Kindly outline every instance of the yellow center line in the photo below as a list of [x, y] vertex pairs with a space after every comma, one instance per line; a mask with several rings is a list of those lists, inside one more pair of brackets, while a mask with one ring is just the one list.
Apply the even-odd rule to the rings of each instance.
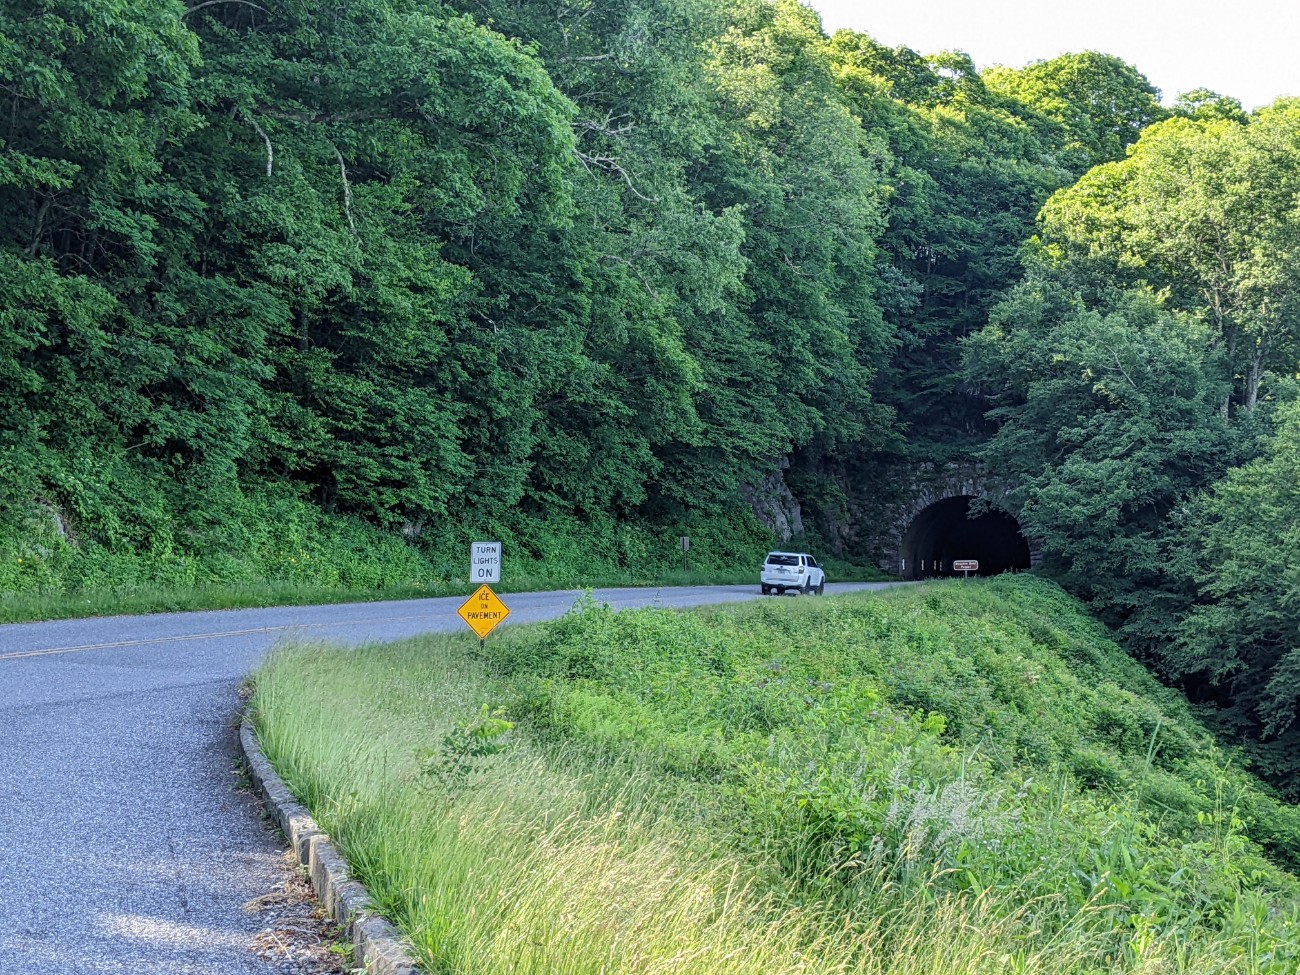
[[298, 623], [238, 630], [169, 636], [146, 639], [66, 646], [0, 654], [0, 661], [5, 660], [26, 658], [140, 646], [235, 637], [302, 629], [403, 622], [426, 619], [447, 618], [448, 613], [438, 613], [379, 618], [310, 623]]
[[[178, 635], [144, 639], [66, 646], [0, 653], [0, 661], [143, 646], [237, 637], [304, 629], [394, 623], [433, 619], [456, 619], [454, 608], [443, 613], [421, 614], [391, 617], [307, 623], [298, 623], [238, 630]], [[523, 607], [520, 612], [532, 613], [572, 604], [572, 596], [567, 591], [561, 599]], [[628, 596], [622, 599], [616, 597], [603, 601], [613, 604], [638, 602], [641, 597]]]

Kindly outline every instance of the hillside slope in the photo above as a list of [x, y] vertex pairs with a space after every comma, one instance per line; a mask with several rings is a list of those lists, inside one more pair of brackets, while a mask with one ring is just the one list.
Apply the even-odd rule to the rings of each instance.
[[687, 613], [652, 610], [618, 613], [587, 604], [552, 626], [509, 631], [481, 656], [469, 640], [441, 638], [346, 653], [307, 647], [274, 658], [258, 678], [255, 712], [264, 745], [435, 971], [670, 972], [1294, 972], [1300, 959], [1300, 810], [1277, 801], [1215, 745], [1178, 695], [1158, 685], [1059, 589], [1036, 578], [1006, 577], [831, 599], [780, 600]]

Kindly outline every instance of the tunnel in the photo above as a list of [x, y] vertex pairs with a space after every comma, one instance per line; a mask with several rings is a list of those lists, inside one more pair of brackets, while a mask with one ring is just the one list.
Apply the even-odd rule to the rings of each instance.
[[978, 575], [985, 576], [1031, 567], [1030, 548], [1016, 519], [1006, 512], [992, 509], [973, 518], [969, 517], [969, 507], [974, 498], [970, 496], [948, 498], [931, 504], [916, 515], [903, 538], [900, 553], [900, 573], [905, 580], [963, 575], [952, 566], [958, 560], [974, 560], [979, 562]]

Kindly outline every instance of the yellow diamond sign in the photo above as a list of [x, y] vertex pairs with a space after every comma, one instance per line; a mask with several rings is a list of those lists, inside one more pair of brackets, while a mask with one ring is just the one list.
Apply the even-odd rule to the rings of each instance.
[[510, 611], [489, 586], [483, 585], [459, 608], [458, 613], [464, 621], [482, 640], [508, 616]]

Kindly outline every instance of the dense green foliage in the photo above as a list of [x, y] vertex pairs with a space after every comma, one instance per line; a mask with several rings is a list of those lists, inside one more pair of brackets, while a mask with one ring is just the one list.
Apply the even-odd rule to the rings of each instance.
[[1027, 276], [991, 312], [989, 325], [965, 345], [965, 376], [986, 395], [999, 429], [981, 450], [985, 459], [1018, 479], [1014, 500], [1026, 529], [1046, 540], [1045, 566], [1119, 628], [1130, 647], [1214, 710], [1215, 723], [1234, 740], [1247, 737], [1260, 767], [1293, 798], [1300, 797], [1300, 756], [1289, 733], [1300, 716], [1288, 654], [1300, 641], [1300, 605], [1287, 595], [1286, 556], [1251, 541], [1269, 536], [1281, 547], [1300, 522], [1300, 510], [1285, 486], [1248, 509], [1229, 504], [1252, 474], [1282, 466], [1295, 430], [1288, 411], [1300, 362], [1296, 328], [1300, 273], [1300, 111], [1287, 99], [1248, 116], [1210, 92], [1195, 93], [1177, 116], [1146, 128], [1123, 160], [1098, 166], [1048, 200], [1027, 255]]
[[1032, 106], [998, 95], [986, 88], [968, 57], [953, 53], [923, 59], [908, 49], [890, 50], [863, 35], [840, 31], [829, 45], [839, 85], [865, 128], [886, 136], [891, 155], [885, 158], [889, 222], [879, 242], [890, 263], [881, 270], [881, 309], [897, 331], [900, 348], [881, 391], [909, 427], [909, 452], [918, 459], [936, 460], [972, 444], [987, 432], [978, 402], [974, 402], [960, 383], [957, 340], [984, 325], [992, 302], [1019, 273], [1018, 252], [1036, 213], [1050, 193], [1068, 182], [1069, 175], [1056, 158], [1061, 143], [1040, 135], [1047, 125]]
[[1030, 105], [1064, 132], [1062, 161], [1076, 177], [1095, 166], [1121, 159], [1145, 127], [1163, 118], [1166, 114], [1159, 104], [1159, 92], [1136, 68], [1113, 56], [1090, 51], [1037, 62], [1018, 70], [998, 67], [986, 74], [988, 88]]
[[1278, 411], [1277, 430], [1260, 457], [1232, 471], [1196, 502], [1187, 535], [1196, 540], [1192, 562], [1183, 570], [1200, 589], [1199, 603], [1181, 623], [1178, 639], [1165, 646], [1165, 665], [1171, 672], [1204, 678], [1221, 693], [1233, 734], [1253, 743], [1257, 766], [1287, 782], [1295, 793], [1296, 754], [1300, 753], [1300, 642], [1297, 638], [1297, 620], [1300, 615], [1300, 517], [1300, 404], [1292, 402]]
[[[41, 0], [37, 18], [14, 0], [0, 7], [0, 70], [9, 99], [0, 174], [0, 278], [6, 298], [1, 336], [0, 534], [12, 538], [38, 501], [58, 510], [78, 539], [120, 553], [206, 552], [206, 526], [238, 519], [243, 497], [298, 495], [319, 508], [417, 537], [449, 520], [479, 526], [513, 508], [523, 535], [553, 516], [677, 528], [687, 519], [735, 522], [743, 495], [790, 457], [815, 509], [827, 474], [861, 470], [909, 424], [937, 451], [955, 421], [968, 441], [984, 428], [969, 400], [953, 396], [957, 338], [979, 327], [992, 300], [1016, 276], [1015, 252], [1040, 204], [1071, 172], [1058, 158], [1079, 134], [1052, 115], [1097, 93], [1030, 86], [995, 95], [964, 55], [921, 56], [845, 32], [828, 41], [813, 13], [792, 0], [653, 0], [598, 9], [582, 4], [466, 4], [462, 13], [426, 0], [376, 0], [347, 4], [118, 4]], [[1146, 83], [1118, 72], [1110, 83], [1141, 93]]]
[[1105, 313], [1087, 308], [1076, 297], [1047, 284], [1023, 288], [998, 308], [993, 322], [966, 344], [967, 366], [998, 404], [989, 414], [1000, 426], [984, 448], [984, 457], [999, 468], [1020, 473], [1018, 496], [1023, 523], [1044, 540], [1046, 568], [1070, 588], [1094, 601], [1113, 623], [1127, 623], [1130, 636], [1145, 621], [1163, 635], [1169, 612], [1182, 606], [1181, 588], [1170, 581], [1168, 567], [1181, 540], [1171, 533], [1171, 517], [1199, 487], [1228, 464], [1232, 434], [1217, 409], [1226, 391], [1203, 324], [1172, 312], [1147, 294], [1130, 294]]
[[[693, 971], [1156, 973], [1291, 972], [1300, 957], [1300, 812], [1279, 802], [1217, 747], [1177, 693], [1162, 687], [1057, 587], [1035, 579], [1005, 577], [995, 581], [677, 613], [659, 610], [615, 612], [590, 603], [543, 629], [503, 632], [481, 657], [470, 639], [433, 638], [358, 651], [290, 650], [271, 660], [258, 677], [253, 711], [264, 747], [417, 946], [432, 971]], [[555, 937], [546, 911], [557, 904], [564, 936]], [[447, 803], [452, 815], [428, 816], [429, 804]]]
[[1162, 294], [1168, 307], [1188, 311], [1212, 328], [1208, 346], [1222, 350], [1226, 377], [1236, 380], [1233, 402], [1253, 411], [1266, 370], [1294, 373], [1297, 357], [1297, 276], [1300, 272], [1300, 104], [1281, 101], [1249, 119], [1172, 119], [1146, 129], [1125, 160], [1093, 168], [1076, 185], [1055, 195], [1042, 212], [1041, 233], [1045, 260], [1085, 295], [1107, 288], [1147, 288]]
[[824, 452], [880, 442], [889, 426], [870, 389], [892, 340], [875, 302], [875, 240], [884, 217], [877, 154], [837, 93], [817, 20], [797, 3], [649, 4], [594, 15], [584, 7], [455, 11], [415, 0], [305, 6], [286, 2], [134, 5], [44, 0], [35, 19], [24, 2], [0, 6], [1, 68], [9, 98], [0, 183], [0, 278], [6, 298], [0, 335], [0, 535], [7, 562], [26, 554], [28, 584], [77, 588], [97, 578], [93, 566], [34, 552], [25, 525], [51, 511], [69, 545], [158, 566], [156, 582], [170, 582], [172, 557], [196, 565], [200, 582], [229, 578], [210, 557], [214, 547], [260, 568], [260, 535], [265, 512], [300, 497], [329, 516], [359, 518], [442, 558], [468, 533], [496, 531], [540, 548], [554, 520], [673, 537], [692, 526], [745, 539], [746, 563], [760, 533], [740, 498], [796, 446]]

